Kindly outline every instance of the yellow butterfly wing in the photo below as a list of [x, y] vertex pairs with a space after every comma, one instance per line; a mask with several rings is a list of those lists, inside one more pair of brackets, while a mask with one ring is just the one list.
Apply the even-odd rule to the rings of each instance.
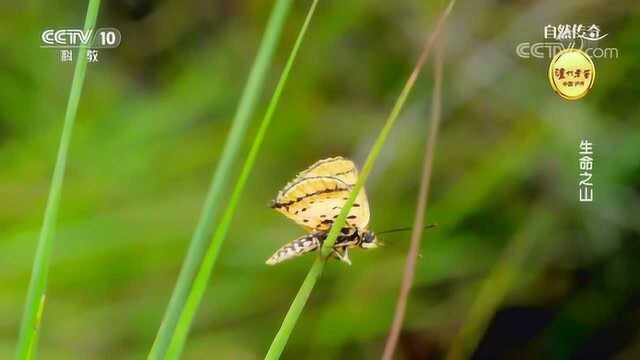
[[[306, 170], [302, 172], [279, 193], [273, 205], [275, 209], [299, 224], [311, 231], [328, 231], [339, 214], [350, 193], [357, 179], [357, 171], [354, 164], [349, 160], [338, 157], [319, 161]], [[365, 191], [361, 189], [347, 217], [345, 226], [350, 227], [366, 228], [370, 219], [369, 206]]]
[[329, 176], [338, 178], [351, 186], [355, 185], [357, 180], [358, 172], [353, 161], [340, 157], [334, 157], [317, 161], [307, 169], [298, 174], [298, 175], [294, 181], [298, 180], [302, 178], [317, 176]]
[[[316, 176], [328, 176], [337, 178], [341, 180], [351, 187], [355, 186], [358, 176], [358, 171], [353, 161], [339, 156], [317, 161], [307, 169], [299, 174], [297, 178], [304, 178]], [[350, 212], [347, 219], [347, 226], [357, 227], [363, 229], [367, 227], [370, 217], [370, 212], [368, 200], [366, 195], [366, 191], [363, 188], [358, 195]], [[346, 199], [341, 200], [339, 205], [340, 210]], [[337, 217], [336, 214], [332, 215]]]

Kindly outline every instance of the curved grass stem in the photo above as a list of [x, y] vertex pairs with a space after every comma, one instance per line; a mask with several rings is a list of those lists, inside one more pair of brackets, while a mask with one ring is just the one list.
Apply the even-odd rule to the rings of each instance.
[[427, 59], [440, 30], [441, 24], [450, 12], [455, 0], [452, 0], [445, 11], [445, 16], [441, 18], [434, 32], [428, 39], [423, 48], [411, 74], [407, 80], [372, 148], [366, 160], [358, 179], [342, 209], [340, 214], [334, 223], [323, 245], [320, 253], [313, 264], [291, 305], [280, 328], [275, 337], [264, 359], [278, 359], [281, 355], [315, 284], [321, 275], [328, 256], [331, 252], [333, 246], [357, 195], [363, 187], [387, 138], [416, 82], [417, 78]]
[[[84, 45], [79, 49], [64, 120], [63, 128], [44, 215], [44, 219], [39, 238], [21, 324], [16, 352], [16, 359], [29, 359], [35, 357], [40, 324], [45, 303], [45, 297], [49, 267], [55, 235], [55, 230], [67, 160], [72, 134], [87, 67], [87, 47]], [[95, 27], [101, 0], [90, 0], [85, 18], [84, 29], [86, 31]]]
[[159, 359], [164, 358], [178, 321], [180, 313], [185, 305], [194, 278], [199, 266], [203, 259], [207, 245], [207, 236], [211, 233], [218, 214], [217, 207], [228, 186], [231, 169], [237, 158], [251, 118], [265, 83], [266, 75], [272, 61], [273, 55], [278, 44], [284, 23], [291, 7], [292, 0], [277, 0], [274, 6], [267, 24], [266, 29], [234, 117], [230, 131], [211, 182], [198, 223], [191, 240], [187, 254], [171, 297], [149, 355], [150, 359]]
[[382, 357], [383, 360], [391, 360], [395, 351], [404, 320], [408, 299], [415, 275], [415, 270], [420, 249], [420, 244], [423, 232], [425, 215], [429, 196], [429, 190], [435, 150], [439, 128], [441, 113], [441, 97], [444, 35], [438, 41], [435, 58], [434, 71], [434, 87], [432, 101], [432, 112], [428, 138], [425, 146], [423, 167], [414, 223], [412, 231], [410, 247], [408, 252], [401, 286], [396, 305], [394, 317]]
[[184, 347], [190, 327], [203, 296], [213, 268], [218, 257], [222, 243], [226, 236], [239, 201], [254, 165], [259, 151], [278, 104], [291, 69], [295, 61], [298, 52], [316, 8], [318, 0], [314, 0], [308, 12], [279, 80], [266, 112], [255, 137], [234, 188], [228, 205], [216, 230], [197, 274], [184, 306], [181, 310], [175, 331], [172, 335], [168, 349], [167, 358], [174, 359], [179, 357]]

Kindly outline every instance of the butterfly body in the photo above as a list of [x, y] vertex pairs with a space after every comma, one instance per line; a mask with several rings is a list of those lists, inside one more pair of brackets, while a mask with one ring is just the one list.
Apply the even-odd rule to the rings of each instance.
[[[271, 257], [267, 260], [267, 264], [272, 265], [307, 253], [316, 250], [321, 247], [335, 221], [339, 215], [357, 179], [357, 169], [352, 161], [339, 157], [335, 157], [318, 161], [300, 174], [281, 190], [272, 204], [272, 208], [286, 216], [307, 229], [309, 233], [283, 246]], [[358, 194], [354, 203], [347, 216], [346, 221], [333, 247], [332, 255], [342, 261], [350, 264], [348, 249], [356, 247], [367, 248], [372, 248], [377, 246], [375, 235], [367, 229], [370, 215], [367, 197], [363, 188]]]
[[[320, 249], [327, 237], [329, 232], [312, 232], [294, 240], [284, 245], [269, 258], [266, 263], [270, 265], [274, 265], [290, 259]], [[367, 230], [363, 231], [353, 228], [343, 228], [333, 247], [333, 256], [342, 261], [350, 264], [350, 260], [348, 256], [348, 249], [357, 247], [366, 248], [373, 248], [377, 246], [376, 239], [374, 233]]]

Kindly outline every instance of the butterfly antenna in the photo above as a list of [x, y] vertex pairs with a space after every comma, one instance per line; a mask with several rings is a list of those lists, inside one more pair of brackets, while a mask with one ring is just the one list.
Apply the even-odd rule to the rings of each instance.
[[[390, 233], [399, 232], [410, 231], [414, 228], [410, 227], [406, 227], [402, 228], [392, 229], [376, 233], [377, 235]], [[437, 224], [429, 224], [427, 225], [426, 225], [422, 228], [425, 229], [432, 228], [437, 226]]]

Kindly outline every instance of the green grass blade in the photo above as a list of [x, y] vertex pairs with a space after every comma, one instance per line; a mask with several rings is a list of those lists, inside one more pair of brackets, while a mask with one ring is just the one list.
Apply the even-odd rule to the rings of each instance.
[[284, 319], [282, 324], [271, 345], [264, 359], [272, 360], [279, 359], [285, 347], [299, 317], [317, 281], [320, 277], [326, 264], [326, 260], [320, 256], [318, 256], [311, 267], [292, 303]]
[[267, 24], [266, 29], [232, 123], [230, 131], [212, 180], [205, 201], [199, 220], [191, 240], [188, 251], [166, 311], [150, 352], [149, 358], [156, 359], [164, 357], [175, 329], [180, 313], [186, 302], [194, 277], [203, 258], [207, 244], [208, 234], [212, 233], [217, 213], [217, 206], [226, 190], [231, 169], [236, 160], [248, 127], [249, 122], [254, 112], [257, 101], [264, 87], [265, 78], [279, 40], [285, 20], [291, 7], [292, 0], [277, 0], [274, 6]]
[[215, 232], [205, 256], [197, 274], [185, 305], [180, 315], [175, 331], [172, 335], [168, 352], [166, 357], [173, 360], [179, 357], [184, 347], [192, 321], [202, 299], [214, 265], [218, 257], [221, 246], [225, 238], [239, 201], [256, 160], [259, 151], [277, 106], [291, 69], [295, 61], [298, 52], [316, 8], [318, 0], [314, 0], [308, 12], [279, 80], [264, 117], [257, 132], [232, 193], [229, 203]]
[[[87, 62], [87, 48], [83, 45], [79, 50], [69, 97], [65, 114], [64, 123], [44, 216], [43, 224], [40, 233], [25, 305], [16, 352], [16, 359], [26, 359], [33, 358], [36, 352], [39, 326], [43, 312], [48, 272], [55, 234], [55, 229], [66, 165], [72, 133], [86, 72]], [[95, 28], [100, 2], [99, 0], [90, 0], [85, 20], [84, 30]]]
[[[280, 328], [273, 341], [265, 357], [267, 360], [279, 359], [315, 284], [322, 273], [327, 257], [331, 252], [333, 246], [357, 195], [363, 187], [387, 138], [397, 119], [409, 95], [439, 33], [442, 24], [439, 23], [432, 35], [428, 39], [410, 76], [406, 82], [368, 156], [356, 183], [353, 188], [338, 217], [334, 223], [323, 245], [320, 253], [313, 264], [291, 305]], [[455, 1], [451, 1], [445, 12], [447, 16], [450, 12]], [[447, 17], [441, 17], [441, 23]]]

